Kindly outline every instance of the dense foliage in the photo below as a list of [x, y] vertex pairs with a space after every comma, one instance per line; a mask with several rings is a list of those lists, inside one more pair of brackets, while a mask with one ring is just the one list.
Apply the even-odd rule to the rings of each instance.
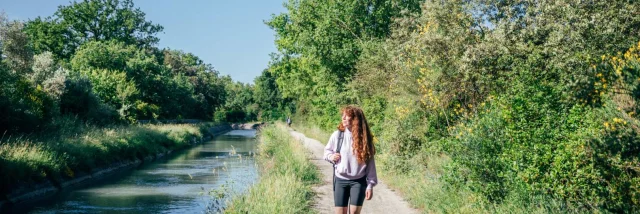
[[[25, 22], [10, 20], [5, 14], [0, 15], [0, 104], [0, 132], [14, 133], [37, 132], [46, 128], [51, 121], [61, 117], [75, 117], [94, 124], [130, 123], [140, 120], [173, 119], [192, 119], [226, 121], [241, 121], [255, 119], [260, 112], [254, 103], [253, 86], [233, 81], [229, 76], [221, 76], [214, 68], [195, 55], [178, 50], [155, 48], [159, 40], [156, 36], [164, 28], [145, 19], [145, 14], [129, 0], [86, 0], [61, 6], [52, 16], [44, 18], [39, 17]], [[263, 88], [261, 93], [272, 93], [276, 88]], [[256, 99], [275, 99], [273, 95]]]
[[385, 0], [320, 2], [312, 0], [291, 0], [286, 5], [288, 11], [275, 16], [266, 23], [276, 31], [278, 51], [269, 69], [284, 97], [294, 99], [298, 116], [332, 130], [337, 122], [337, 109], [349, 102], [363, 106], [379, 142], [382, 160], [387, 170], [406, 172], [418, 166], [428, 168], [428, 157], [449, 157], [442, 179], [452, 188], [470, 189], [494, 204], [514, 195], [531, 196], [540, 195], [560, 201], [573, 210], [606, 210], [616, 212], [637, 212], [640, 208], [640, 144], [638, 140], [638, 56], [640, 48], [640, 4], [634, 1], [500, 1], [496, 0], [462, 1], [426, 1], [422, 2]]

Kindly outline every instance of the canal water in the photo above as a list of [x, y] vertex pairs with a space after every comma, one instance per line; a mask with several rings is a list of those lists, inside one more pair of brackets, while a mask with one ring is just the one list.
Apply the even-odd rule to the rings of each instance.
[[150, 163], [144, 164], [133, 170], [128, 170], [117, 175], [110, 176], [83, 187], [57, 194], [54, 199], [29, 208], [29, 213], [202, 213], [208, 210], [215, 212], [224, 205], [224, 201], [234, 194], [240, 194], [258, 179], [258, 172], [253, 156], [257, 150], [256, 130], [234, 130], [216, 137], [212, 140], [173, 154]]

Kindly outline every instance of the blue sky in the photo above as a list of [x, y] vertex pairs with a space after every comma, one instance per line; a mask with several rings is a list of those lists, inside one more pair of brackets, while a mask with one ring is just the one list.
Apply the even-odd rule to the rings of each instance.
[[[268, 65], [269, 53], [276, 52], [274, 41], [274, 32], [262, 23], [273, 15], [286, 11], [282, 5], [283, 0], [257, 0], [245, 1], [223, 0], [134, 0], [135, 6], [140, 8], [146, 15], [147, 20], [164, 26], [164, 32], [157, 35], [160, 39], [159, 47], [167, 47], [193, 53], [208, 63], [212, 64], [222, 75], [230, 75], [234, 80], [250, 84]], [[26, 20], [35, 18], [39, 16], [46, 17], [54, 13], [59, 5], [68, 5], [70, 0], [0, 0], [0, 10], [4, 10], [10, 19]]]

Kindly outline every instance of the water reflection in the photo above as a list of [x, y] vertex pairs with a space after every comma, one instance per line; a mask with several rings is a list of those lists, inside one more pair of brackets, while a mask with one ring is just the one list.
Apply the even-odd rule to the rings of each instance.
[[224, 191], [241, 192], [257, 179], [258, 174], [252, 154], [256, 153], [257, 145], [254, 130], [233, 130], [210, 141], [164, 158], [117, 176], [117, 178], [98, 182], [89, 187], [58, 194], [53, 202], [37, 206], [30, 212], [35, 213], [179, 213], [202, 213], [212, 202], [212, 198], [207, 193], [212, 189], [221, 189], [224, 184]]

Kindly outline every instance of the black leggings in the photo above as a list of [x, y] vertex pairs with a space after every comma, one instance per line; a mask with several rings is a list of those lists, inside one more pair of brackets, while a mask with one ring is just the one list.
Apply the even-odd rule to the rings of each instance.
[[347, 207], [349, 203], [349, 199], [351, 199], [350, 204], [356, 206], [362, 206], [365, 198], [365, 194], [367, 185], [366, 180], [366, 176], [355, 180], [346, 180], [335, 177], [334, 194], [335, 207]]

